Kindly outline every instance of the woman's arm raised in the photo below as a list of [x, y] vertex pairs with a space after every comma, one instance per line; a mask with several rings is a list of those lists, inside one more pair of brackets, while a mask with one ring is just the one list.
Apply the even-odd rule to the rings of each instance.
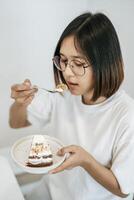
[[30, 124], [27, 119], [27, 106], [30, 104], [34, 97], [35, 92], [37, 92], [37, 89], [32, 89], [31, 84], [31, 82], [27, 79], [21, 84], [17, 84], [12, 86], [11, 89], [11, 99], [12, 97], [15, 101], [11, 106], [9, 116], [9, 123], [12, 128], [19, 128], [29, 126]]

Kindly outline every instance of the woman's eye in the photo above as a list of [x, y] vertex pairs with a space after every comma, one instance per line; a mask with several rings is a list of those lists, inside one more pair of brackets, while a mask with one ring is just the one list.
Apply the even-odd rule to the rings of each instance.
[[74, 62], [76, 66], [81, 67], [83, 66], [83, 63], [76, 61]]

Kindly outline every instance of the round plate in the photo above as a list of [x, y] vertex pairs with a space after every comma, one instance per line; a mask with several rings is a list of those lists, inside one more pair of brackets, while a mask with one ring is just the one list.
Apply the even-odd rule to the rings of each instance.
[[51, 166], [43, 167], [32, 167], [26, 166], [26, 162], [27, 162], [30, 150], [32, 139], [34, 135], [29, 135], [31, 136], [24, 137], [20, 139], [16, 142], [14, 144], [11, 149], [11, 153], [13, 160], [25, 171], [34, 174], [42, 174], [47, 173], [51, 170], [57, 167], [63, 163], [66, 157], [66, 155], [62, 156], [58, 156], [57, 153], [57, 151], [63, 147], [63, 145], [58, 139], [51, 137], [47, 135], [43, 135], [50, 145], [52, 151], [53, 157], [53, 164]]

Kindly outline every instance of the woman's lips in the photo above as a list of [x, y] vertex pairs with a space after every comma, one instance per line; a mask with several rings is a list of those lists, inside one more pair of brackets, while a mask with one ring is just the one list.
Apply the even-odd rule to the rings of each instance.
[[74, 87], [78, 86], [78, 83], [68, 82], [67, 83], [70, 88], [76, 88]]

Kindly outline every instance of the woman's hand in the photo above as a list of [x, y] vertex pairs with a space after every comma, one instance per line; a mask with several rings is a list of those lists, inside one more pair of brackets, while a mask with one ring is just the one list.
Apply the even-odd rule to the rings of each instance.
[[54, 174], [62, 171], [66, 169], [72, 168], [77, 166], [81, 166], [82, 167], [99, 183], [108, 190], [114, 194], [123, 198], [129, 196], [127, 195], [122, 193], [118, 182], [111, 170], [101, 164], [97, 161], [86, 151], [81, 147], [79, 146], [73, 145], [62, 148], [58, 153], [58, 155], [62, 155], [62, 157], [65, 153], [69, 153], [70, 155], [64, 162], [64, 163], [55, 169], [54, 169], [49, 172], [50, 174]]
[[73, 168], [77, 166], [79, 166], [83, 167], [84, 163], [88, 160], [90, 156], [88, 152], [81, 147], [80, 146], [72, 145], [70, 146], [64, 147], [58, 151], [58, 155], [62, 156], [67, 153], [69, 153], [70, 156], [64, 161], [64, 163], [55, 169], [50, 171], [49, 173], [52, 174], [60, 172], [66, 169]]
[[16, 84], [11, 87], [11, 98], [13, 98], [18, 105], [23, 105], [28, 106], [30, 104], [34, 97], [35, 92], [37, 92], [37, 89], [36, 88], [32, 88], [32, 86], [30, 80], [26, 79], [22, 84]]

